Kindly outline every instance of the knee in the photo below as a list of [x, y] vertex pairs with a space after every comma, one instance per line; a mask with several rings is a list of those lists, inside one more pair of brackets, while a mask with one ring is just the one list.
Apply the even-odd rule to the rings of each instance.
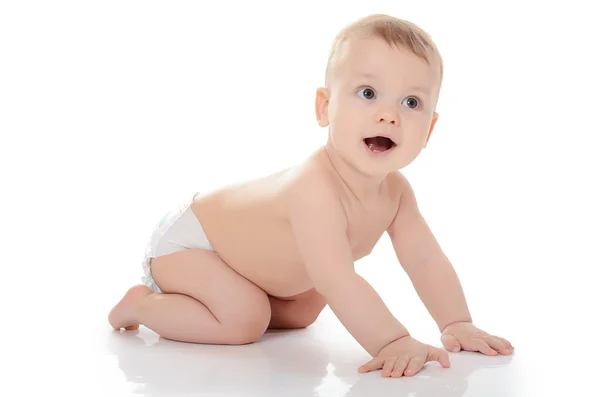
[[297, 315], [294, 321], [298, 328], [305, 328], [313, 324], [317, 319], [326, 305], [325, 299], [319, 295], [315, 294], [312, 298], [301, 304], [298, 311], [297, 310]]
[[316, 321], [320, 314], [324, 306], [323, 307], [319, 306], [306, 307], [300, 308], [302, 309], [291, 312], [284, 322], [280, 325], [284, 328], [295, 329], [299, 329], [306, 328], [311, 325]]
[[321, 312], [305, 312], [295, 317], [292, 321], [292, 327], [290, 328], [305, 328], [313, 324], [317, 319], [320, 313]]
[[241, 327], [235, 328], [231, 330], [230, 344], [237, 345], [241, 345], [250, 344], [258, 342], [268, 327], [266, 325], [263, 327]]
[[256, 305], [239, 314], [237, 318], [231, 320], [228, 325], [231, 335], [232, 344], [249, 344], [257, 342], [262, 336], [268, 327], [271, 316], [271, 310], [265, 295], [265, 303]]

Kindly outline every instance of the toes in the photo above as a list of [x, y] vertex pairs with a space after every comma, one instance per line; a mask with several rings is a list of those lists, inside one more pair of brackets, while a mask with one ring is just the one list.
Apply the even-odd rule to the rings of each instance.
[[139, 327], [139, 325], [131, 325], [133, 326], [129, 326], [123, 327], [126, 329], [124, 330], [130, 331], [137, 330]]

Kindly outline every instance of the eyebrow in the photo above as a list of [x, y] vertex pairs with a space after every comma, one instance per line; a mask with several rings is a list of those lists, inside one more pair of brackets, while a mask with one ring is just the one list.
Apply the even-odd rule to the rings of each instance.
[[[424, 94], [429, 95], [431, 90], [428, 90], [423, 87], [419, 86], [411, 86], [407, 89], [410, 90], [419, 91]], [[364, 73], [360, 74], [361, 77], [369, 79], [372, 78], [377, 78], [376, 76], [370, 73]]]

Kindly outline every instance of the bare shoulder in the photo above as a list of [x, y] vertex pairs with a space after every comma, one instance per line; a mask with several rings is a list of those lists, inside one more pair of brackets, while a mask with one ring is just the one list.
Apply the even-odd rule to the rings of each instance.
[[408, 202], [412, 202], [415, 198], [413, 189], [408, 179], [404, 174], [399, 171], [389, 174], [388, 181], [389, 185], [390, 195], [398, 205], [399, 207], [401, 203], [404, 205]]
[[289, 179], [283, 197], [290, 217], [320, 217], [327, 213], [329, 217], [341, 221], [338, 217], [343, 213], [343, 209], [339, 192], [330, 174], [316, 161], [309, 160], [296, 168], [289, 174]]
[[407, 177], [399, 171], [394, 173], [390, 174], [389, 179], [390, 191], [396, 206], [395, 216], [388, 230], [388, 232], [392, 235], [396, 232], [400, 226], [415, 215], [418, 215], [419, 210], [414, 190]]

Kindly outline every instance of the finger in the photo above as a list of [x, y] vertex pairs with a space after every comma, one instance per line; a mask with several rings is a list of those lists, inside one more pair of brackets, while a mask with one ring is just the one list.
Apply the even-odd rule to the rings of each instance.
[[407, 357], [401, 357], [397, 359], [392, 372], [392, 377], [401, 377], [404, 373], [409, 362], [409, 358]]
[[481, 339], [476, 338], [472, 338], [466, 346], [466, 350], [474, 351], [476, 352], [478, 351], [484, 354], [489, 355], [496, 355], [498, 354], [496, 350], [492, 349], [486, 342]]
[[416, 374], [423, 366], [425, 364], [425, 360], [419, 357], [412, 357], [409, 362], [404, 373], [407, 376], [412, 376]]
[[457, 339], [452, 335], [448, 334], [444, 334], [441, 338], [441, 341], [443, 345], [446, 349], [450, 351], [457, 352], [461, 350], [461, 345]]
[[509, 341], [504, 338], [496, 336], [493, 337], [495, 337], [501, 341], [507, 346], [511, 353], [514, 351], [514, 347]]
[[499, 353], [508, 355], [509, 353], [510, 355], [510, 350], [508, 346], [502, 341], [498, 338], [493, 336], [488, 336], [490, 337], [482, 338], [491, 348], [495, 350]]
[[384, 361], [381, 376], [388, 377], [390, 376], [396, 362], [396, 358], [389, 358]]
[[363, 373], [372, 371], [377, 370], [381, 368], [384, 360], [380, 357], [376, 357], [371, 360], [360, 367], [359, 368], [359, 372]]
[[429, 349], [428, 355], [427, 357], [427, 361], [435, 361], [439, 362], [441, 366], [445, 368], [449, 368], [450, 367], [450, 363], [449, 356], [447, 352], [441, 349], [435, 348], [431, 346]]

